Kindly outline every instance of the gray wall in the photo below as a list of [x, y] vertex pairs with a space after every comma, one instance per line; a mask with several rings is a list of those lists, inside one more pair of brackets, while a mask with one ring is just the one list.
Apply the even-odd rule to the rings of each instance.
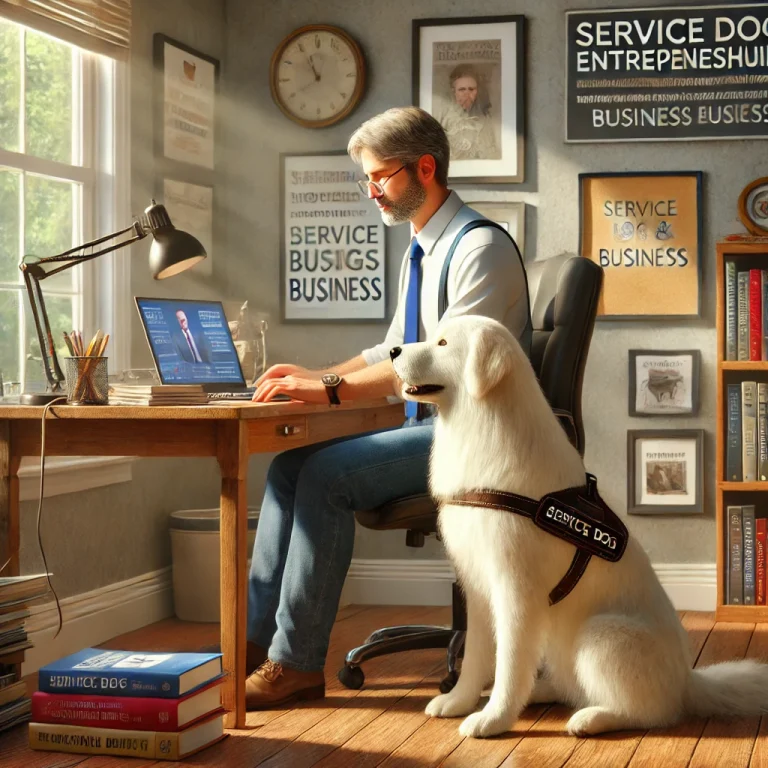
[[[384, 4], [346, 0], [275, 0], [267, 5], [244, 0], [227, 0], [227, 88], [233, 111], [226, 197], [229, 220], [228, 261], [253, 293], [255, 302], [278, 317], [279, 153], [344, 149], [349, 134], [363, 120], [391, 106], [411, 103], [411, 19], [522, 13], [528, 22], [526, 74], [527, 99], [526, 182], [518, 185], [487, 185], [484, 190], [527, 204], [526, 259], [542, 259], [578, 249], [578, 172], [594, 171], [702, 169], [705, 173], [704, 218], [705, 222], [703, 316], [695, 322], [599, 322], [593, 339], [584, 389], [584, 414], [588, 441], [586, 465], [597, 477], [606, 500], [622, 515], [626, 508], [626, 431], [632, 428], [703, 428], [707, 431], [705, 447], [705, 515], [690, 517], [631, 517], [628, 522], [655, 562], [715, 562], [714, 481], [715, 339], [714, 329], [715, 241], [728, 232], [743, 231], [736, 215], [736, 199], [747, 181], [768, 173], [768, 156], [758, 141], [568, 145], [564, 143], [564, 11], [570, 8], [628, 7], [612, 0], [487, 0], [480, 6], [467, 0], [390, 0]], [[312, 132], [284, 118], [270, 98], [268, 79], [270, 55], [286, 34], [306, 23], [339, 24], [362, 43], [371, 77], [361, 106], [341, 124]], [[634, 348], [698, 348], [702, 350], [702, 409], [698, 418], [632, 419], [627, 416], [627, 349]], [[314, 365], [351, 356], [382, 336], [386, 326], [312, 326], [312, 331], [272, 323], [271, 341], [277, 358]], [[381, 534], [360, 530], [354, 554], [358, 557], [443, 557], [441, 549], [433, 543], [424, 550], [407, 550], [402, 533]], [[393, 286], [407, 237], [407, 227], [388, 230], [389, 278]], [[665, 5], [657, 0], [650, 0], [642, 5]]]
[[[363, 120], [388, 107], [411, 103], [411, 19], [519, 13], [527, 17], [526, 183], [470, 189], [498, 198], [527, 201], [526, 260], [543, 259], [578, 248], [577, 174], [582, 171], [702, 169], [705, 173], [704, 313], [699, 321], [683, 323], [599, 323], [593, 339], [584, 390], [588, 469], [597, 474], [606, 500], [622, 515], [626, 504], [626, 430], [635, 427], [703, 427], [706, 431], [706, 514], [697, 517], [631, 518], [627, 521], [656, 563], [714, 562], [714, 463], [715, 343], [714, 332], [715, 240], [741, 228], [736, 215], [736, 198], [749, 179], [768, 174], [768, 158], [760, 142], [716, 142], [578, 145], [564, 144], [564, 11], [569, 8], [623, 6], [610, 0], [517, 0], [487, 0], [481, 8], [467, 0], [390, 0], [386, 4], [343, 0], [273, 0], [269, 3], [239, 0], [134, 0], [132, 87], [132, 209], [138, 214], [155, 191], [157, 173], [151, 143], [151, 81], [152, 33], [160, 31], [222, 60], [222, 76], [217, 145], [216, 224], [213, 280], [202, 281], [191, 272], [164, 284], [150, 280], [141, 249], [132, 256], [132, 293], [248, 300], [270, 314], [270, 358], [318, 366], [350, 357], [382, 337], [387, 324], [289, 326], [279, 322], [279, 153], [344, 149], [349, 133]], [[133, 482], [47, 502], [43, 527], [46, 549], [61, 597], [82, 592], [168, 565], [170, 558], [166, 516], [175, 508], [216, 505], [219, 475], [213, 460], [137, 461]], [[314, 132], [285, 119], [269, 97], [269, 59], [278, 42], [293, 29], [311, 22], [339, 24], [362, 43], [369, 64], [369, 83], [362, 105], [342, 124]], [[644, 420], [627, 417], [627, 350], [634, 347], [701, 348], [703, 358], [701, 415], [695, 419]], [[402, 533], [379, 534], [360, 529], [354, 556], [371, 558], [444, 557], [440, 544], [429, 540], [425, 549], [407, 549]], [[35, 506], [23, 504], [22, 566], [27, 572], [41, 567], [35, 534]], [[389, 284], [394, 285], [408, 235], [406, 227], [388, 230]], [[258, 505], [269, 455], [252, 459], [249, 499]], [[149, 356], [137, 322], [133, 325], [133, 364], [149, 365]], [[396, 299], [390, 290], [390, 315]], [[656, 0], [646, 0], [645, 5], [664, 5]]]

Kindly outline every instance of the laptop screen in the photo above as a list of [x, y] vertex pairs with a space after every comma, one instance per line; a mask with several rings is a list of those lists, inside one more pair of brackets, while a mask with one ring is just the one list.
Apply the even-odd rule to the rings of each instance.
[[242, 370], [221, 302], [207, 301], [135, 298], [139, 313], [162, 384], [228, 384], [245, 386]]

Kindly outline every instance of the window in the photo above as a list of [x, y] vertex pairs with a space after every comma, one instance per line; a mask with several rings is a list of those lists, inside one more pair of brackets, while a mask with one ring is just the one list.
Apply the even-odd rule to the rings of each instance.
[[[39, 345], [19, 265], [25, 255], [48, 257], [130, 224], [127, 202], [127, 148], [123, 63], [89, 52], [39, 32], [0, 18], [0, 335], [0, 369], [7, 393], [46, 388]], [[61, 333], [78, 327], [89, 337], [100, 327], [113, 333], [109, 368], [125, 367], [128, 345], [128, 252], [121, 259], [116, 253], [46, 279], [41, 284], [58, 354], [61, 358], [66, 348]]]

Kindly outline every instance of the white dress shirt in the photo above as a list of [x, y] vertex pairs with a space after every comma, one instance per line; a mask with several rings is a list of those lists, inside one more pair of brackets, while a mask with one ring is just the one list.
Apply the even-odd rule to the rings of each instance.
[[[458, 244], [449, 268], [447, 283], [448, 305], [442, 321], [462, 315], [482, 315], [500, 321], [520, 342], [527, 354], [530, 349], [530, 328], [528, 324], [528, 301], [524, 269], [507, 235], [494, 227], [478, 227], [467, 233]], [[420, 307], [420, 341], [432, 339], [438, 327], [438, 296], [441, 271], [452, 242], [465, 224], [484, 217], [463, 203], [455, 191], [451, 191], [450, 195], [416, 236], [423, 250]], [[409, 271], [410, 245], [404, 256], [400, 274], [397, 306], [389, 329], [383, 342], [361, 352], [367, 364], [372, 365], [388, 358], [390, 349], [404, 343], [405, 309]]]

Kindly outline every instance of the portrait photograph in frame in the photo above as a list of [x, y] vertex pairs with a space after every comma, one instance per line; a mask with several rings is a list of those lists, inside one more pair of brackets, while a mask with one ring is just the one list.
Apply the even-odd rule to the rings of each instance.
[[702, 171], [632, 171], [632, 172], [579, 173], [579, 253], [601, 266], [604, 271], [603, 289], [599, 300], [597, 320], [677, 319], [700, 316], [701, 305], [702, 256], [703, 238], [702, 190], [703, 176]]
[[281, 212], [280, 265], [282, 320], [287, 323], [314, 322], [386, 322], [386, 228], [375, 204], [363, 194], [357, 186], [360, 171], [345, 150], [307, 153], [284, 153], [280, 155], [280, 208]]
[[629, 415], [634, 417], [684, 415], [697, 415], [699, 407], [700, 350], [671, 350], [629, 349]]
[[525, 18], [521, 15], [413, 20], [413, 103], [427, 111], [439, 121], [447, 133], [451, 150], [449, 177], [451, 183], [516, 183], [524, 181], [524, 40]]
[[214, 170], [216, 101], [220, 64], [218, 60], [160, 33], [153, 36], [155, 77], [155, 153], [157, 157]]
[[700, 429], [666, 430], [627, 430], [627, 513], [643, 515], [664, 514], [701, 514], [703, 510], [703, 441], [704, 431]]

